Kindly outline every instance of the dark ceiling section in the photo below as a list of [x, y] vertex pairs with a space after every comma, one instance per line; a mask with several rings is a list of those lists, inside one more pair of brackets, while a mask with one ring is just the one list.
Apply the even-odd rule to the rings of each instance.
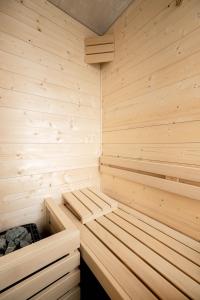
[[88, 27], [93, 31], [100, 35], [104, 34], [116, 19], [117, 19], [133, 0], [48, 0], [53, 4], [58, 7], [72, 17]]

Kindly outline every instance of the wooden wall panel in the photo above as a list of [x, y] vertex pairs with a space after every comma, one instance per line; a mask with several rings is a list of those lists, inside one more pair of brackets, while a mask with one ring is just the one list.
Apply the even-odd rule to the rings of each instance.
[[141, 211], [147, 215], [152, 217], [164, 223], [173, 228], [176, 228], [178, 231], [183, 232], [192, 237], [200, 241], [200, 234], [199, 230], [200, 224], [200, 201], [196, 200], [193, 200], [160, 190], [141, 184], [126, 180], [116, 177], [105, 174], [102, 175], [102, 180], [104, 184], [104, 191], [109, 195], [120, 201], [123, 199], [123, 202], [129, 206]]
[[52, 195], [59, 202], [61, 192], [77, 189], [99, 184], [98, 165], [98, 159], [100, 152], [100, 71], [99, 66], [91, 66], [84, 63], [84, 38], [95, 34], [45, 0], [1, 0], [0, 5], [0, 231], [13, 225], [12, 219], [19, 220], [18, 224], [29, 222], [37, 222], [42, 226], [43, 208], [43, 198], [48, 195]]
[[[103, 156], [117, 157], [159, 162], [200, 166], [200, 141], [199, 137], [200, 105], [200, 17], [200, 2], [196, 0], [184, 0], [181, 6], [176, 7], [175, 2], [166, 0], [155, 1], [136, 0], [116, 22], [109, 31], [115, 35], [115, 57], [113, 62], [102, 66], [103, 131]], [[129, 205], [187, 234], [199, 239], [198, 231], [200, 214], [200, 209], [198, 201], [185, 198], [132, 182], [114, 176], [102, 174], [102, 185], [105, 192], [117, 199], [123, 201]]]

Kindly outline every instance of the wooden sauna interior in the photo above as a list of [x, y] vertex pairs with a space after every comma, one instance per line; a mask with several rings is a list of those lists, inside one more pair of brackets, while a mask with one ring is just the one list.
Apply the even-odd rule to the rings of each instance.
[[99, 58], [86, 51], [85, 43], [98, 38], [97, 34], [48, 1], [44, 0], [0, 0], [0, 232], [12, 227], [27, 223], [36, 223], [41, 231], [44, 227], [46, 210], [43, 198], [52, 197], [58, 206], [62, 199], [61, 194], [90, 187], [96, 187], [119, 203], [137, 211], [171, 228], [197, 242], [200, 242], [200, 0], [134, 0], [105, 33], [101, 38], [111, 37], [108, 53], [101, 54], [100, 63], [94, 63]]

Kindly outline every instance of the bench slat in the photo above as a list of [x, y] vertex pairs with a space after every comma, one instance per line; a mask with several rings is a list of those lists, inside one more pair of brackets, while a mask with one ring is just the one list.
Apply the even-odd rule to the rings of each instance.
[[105, 211], [109, 211], [111, 209], [111, 205], [108, 205], [105, 201], [98, 197], [89, 190], [87, 189], [82, 189], [81, 192], [91, 199], [95, 204], [96, 202], [96, 206], [97, 204], [101, 209]]
[[120, 209], [119, 209], [115, 211], [116, 216], [117, 215], [131, 224], [140, 229], [149, 235], [153, 237], [154, 241], [156, 239], [175, 251], [177, 252], [186, 258], [198, 265], [200, 265], [200, 254], [192, 249], [188, 247], [176, 240], [162, 232], [155, 228], [140, 220]]
[[87, 190], [89, 190], [95, 194], [97, 196], [107, 203], [109, 205], [114, 208], [117, 208], [118, 206], [118, 202], [115, 200], [109, 197], [105, 194], [101, 192], [94, 188], [90, 188]]
[[[164, 299], [199, 299], [200, 291], [200, 269], [198, 265], [200, 264], [199, 243], [191, 238], [125, 205], [118, 203], [119, 207], [107, 213], [84, 225], [83, 225], [73, 216], [81, 233], [81, 255], [112, 299], [149, 299], [149, 297]], [[93, 203], [95, 197], [101, 201], [108, 200], [97, 190], [89, 188], [83, 189], [81, 193], [90, 198]], [[69, 210], [66, 207], [64, 210], [68, 217]], [[144, 294], [144, 288], [146, 293], [150, 293], [150, 296]]]
[[64, 199], [67, 206], [69, 206], [72, 210], [72, 207], [74, 212], [79, 218], [80, 216], [81, 220], [87, 219], [91, 217], [92, 215], [91, 211], [84, 206], [72, 193], [64, 193], [63, 196]]
[[115, 237], [110, 233], [103, 227], [95, 221], [91, 222], [86, 225], [114, 254], [120, 260], [135, 274], [159, 297], [162, 299], [187, 299], [187, 297], [177, 289], [145, 262]]
[[108, 219], [125, 231], [127, 233], [131, 235], [134, 239], [135, 241], [135, 238], [143, 244], [154, 251], [153, 253], [155, 252], [164, 259], [165, 259], [170, 263], [177, 267], [185, 273], [195, 280], [200, 283], [200, 268], [195, 264], [188, 260], [184, 257], [177, 253], [160, 242], [142, 231], [138, 229], [138, 228], [127, 222], [118, 216], [112, 213], [105, 216]]
[[182, 291], [193, 299], [199, 299], [200, 291], [200, 285], [192, 279], [175, 267], [169, 263], [164, 259], [160, 256], [133, 237], [118, 226], [109, 220], [104, 217], [98, 218], [98, 222], [102, 225], [120, 241], [126, 245], [126, 247], [130, 249], [140, 257], [149, 264], [172, 283]]
[[110, 201], [110, 204], [107, 204], [108, 200], [105, 201], [95, 194], [88, 189], [82, 189], [84, 190], [69, 192], [71, 193], [64, 193], [63, 195], [64, 201], [66, 205], [78, 218], [84, 224], [91, 221], [96, 219], [101, 216], [113, 211], [115, 209], [117, 209], [117, 205], [114, 207], [113, 203], [117, 202], [113, 200], [113, 202]]
[[[81, 249], [86, 246], [90, 249], [92, 255], [97, 261], [97, 259], [101, 262], [112, 277], [110, 277], [111, 284], [115, 286], [120, 286], [122, 290], [120, 293], [120, 299], [149, 299], [149, 300], [153, 299], [157, 299], [129, 269], [119, 260], [112, 253], [103, 243], [88, 230], [85, 226], [81, 231], [82, 241], [82, 245]], [[114, 299], [113, 294], [112, 295], [112, 299]], [[126, 292], [129, 295], [125, 295]], [[115, 298], [118, 300], [119, 297]]]
[[86, 205], [88, 209], [93, 213], [100, 212], [101, 210], [94, 202], [80, 191], [74, 191], [72, 192], [83, 204], [84, 202], [85, 207]]
[[122, 210], [130, 214], [130, 215], [135, 217], [157, 229], [173, 238], [183, 244], [187, 246], [200, 253], [200, 243], [197, 241], [173, 229], [164, 224], [161, 223], [142, 213], [131, 208], [121, 203], [120, 202], [119, 206]]

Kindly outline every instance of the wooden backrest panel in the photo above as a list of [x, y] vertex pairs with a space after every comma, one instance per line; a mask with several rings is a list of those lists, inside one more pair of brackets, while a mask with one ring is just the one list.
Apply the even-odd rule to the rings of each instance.
[[[104, 173], [117, 176], [132, 181], [143, 184], [169, 192], [173, 193], [193, 199], [200, 200], [200, 186], [196, 186], [200, 184], [200, 168], [193, 168], [181, 166], [163, 164], [159, 164], [151, 162], [142, 162], [134, 160], [127, 159], [109, 158], [101, 158], [101, 172]], [[182, 183], [180, 180], [186, 181], [190, 179], [189, 183]], [[191, 179], [195, 179], [195, 181], [191, 182]], [[159, 175], [159, 177], [156, 176]]]
[[[199, 226], [200, 210], [200, 175], [200, 169], [197, 167], [182, 166], [180, 165], [151, 162], [147, 162], [128, 159], [102, 157], [100, 161], [101, 165], [100, 169], [102, 174], [102, 180], [104, 192], [120, 201], [145, 213], [150, 216], [199, 240], [200, 238]], [[135, 192], [134, 189], [138, 189], [140, 186], [140, 193]], [[159, 195], [160, 200], [156, 202], [156, 196]]]

